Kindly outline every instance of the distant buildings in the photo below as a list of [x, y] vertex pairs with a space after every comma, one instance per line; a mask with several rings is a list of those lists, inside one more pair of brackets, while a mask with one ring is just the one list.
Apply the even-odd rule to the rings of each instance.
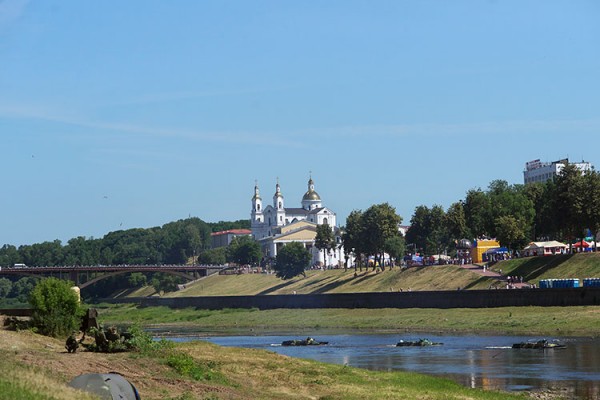
[[[314, 182], [311, 177], [308, 182], [308, 189], [301, 200], [301, 208], [285, 207], [284, 199], [279, 182], [277, 182], [272, 204], [264, 206], [259, 190], [258, 184], [255, 185], [254, 194], [252, 198], [251, 229], [253, 238], [260, 243], [264, 255], [267, 259], [276, 257], [279, 249], [286, 244], [294, 241], [302, 243], [311, 253], [313, 264], [319, 263], [326, 266], [333, 265], [337, 266], [343, 259], [343, 252], [340, 235], [336, 220], [336, 214], [328, 208], [323, 206], [319, 194], [315, 191]], [[315, 247], [316, 227], [323, 224], [328, 224], [332, 229], [337, 244], [336, 248], [327, 254]]]
[[234, 238], [238, 236], [249, 236], [252, 234], [251, 230], [245, 229], [233, 229], [217, 232], [211, 233], [212, 248], [224, 247], [229, 245]]
[[524, 172], [524, 183], [527, 184], [539, 182], [543, 183], [551, 179], [560, 174], [561, 170], [568, 164], [574, 165], [583, 173], [592, 169], [591, 163], [583, 161], [579, 163], [571, 163], [568, 158], [552, 162], [541, 162], [539, 159], [527, 162]]

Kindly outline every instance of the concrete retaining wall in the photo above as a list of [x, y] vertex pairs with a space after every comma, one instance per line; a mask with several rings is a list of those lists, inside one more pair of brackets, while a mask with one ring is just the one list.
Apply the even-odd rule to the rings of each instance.
[[262, 310], [282, 308], [299, 309], [338, 308], [480, 308], [516, 306], [573, 306], [600, 305], [600, 288], [544, 289], [486, 290], [452, 291], [432, 291], [361, 293], [335, 294], [287, 295], [235, 296], [161, 298], [157, 297], [119, 299], [111, 301], [119, 303], [137, 303], [143, 306], [167, 306], [173, 308], [194, 307], [200, 309], [246, 308], [257, 308]]

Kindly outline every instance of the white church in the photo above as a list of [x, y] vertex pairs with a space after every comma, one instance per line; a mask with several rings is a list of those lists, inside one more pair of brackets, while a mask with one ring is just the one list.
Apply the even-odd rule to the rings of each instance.
[[[263, 251], [263, 255], [268, 259], [276, 257], [279, 249], [291, 242], [300, 242], [308, 249], [312, 256], [312, 265], [329, 266], [342, 266], [344, 261], [340, 234], [336, 219], [336, 214], [328, 208], [322, 206], [321, 198], [315, 190], [312, 176], [308, 182], [308, 189], [302, 199], [300, 208], [286, 207], [279, 183], [277, 182], [272, 204], [264, 206], [260, 194], [258, 184], [255, 185], [254, 194], [252, 198], [251, 229], [253, 238], [259, 242]], [[337, 248], [326, 254], [314, 246], [317, 225], [327, 224], [332, 228], [337, 244]]]

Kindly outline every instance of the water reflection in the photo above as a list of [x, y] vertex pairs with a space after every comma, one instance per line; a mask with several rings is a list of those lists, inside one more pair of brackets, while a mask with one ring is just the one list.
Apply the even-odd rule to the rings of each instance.
[[[315, 339], [329, 342], [328, 346], [286, 347], [280, 346], [281, 342], [295, 337], [289, 336], [240, 336], [197, 338], [210, 341], [219, 345], [265, 349], [290, 356], [313, 359], [320, 361], [347, 365], [374, 370], [392, 371], [397, 370], [412, 371], [450, 378], [468, 387], [514, 391], [531, 390], [560, 390], [565, 397], [575, 399], [600, 399], [600, 340], [579, 338], [565, 339], [568, 348], [554, 350], [512, 349], [511, 344], [529, 340], [529, 337], [489, 336], [449, 336], [429, 335], [425, 336], [434, 342], [443, 342], [444, 346], [426, 347], [395, 347], [398, 340], [413, 340], [419, 337], [404, 335], [321, 335], [313, 333]], [[182, 337], [173, 339], [179, 341], [190, 340], [195, 338]]]

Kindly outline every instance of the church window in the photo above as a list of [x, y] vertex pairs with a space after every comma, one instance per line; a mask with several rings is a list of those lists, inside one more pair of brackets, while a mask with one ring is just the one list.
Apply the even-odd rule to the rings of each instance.
[[271, 224], [271, 219], [269, 216], [268, 223], [270, 226]]
[[328, 219], [326, 218], [323, 219], [323, 224], [328, 224]]
[[283, 221], [283, 217], [281, 215], [280, 217], [280, 221]]
[[260, 204], [257, 204], [257, 211], [260, 211], [261, 207]]
[[281, 209], [282, 207], [282, 202], [279, 202], [278, 204], [278, 208]]

